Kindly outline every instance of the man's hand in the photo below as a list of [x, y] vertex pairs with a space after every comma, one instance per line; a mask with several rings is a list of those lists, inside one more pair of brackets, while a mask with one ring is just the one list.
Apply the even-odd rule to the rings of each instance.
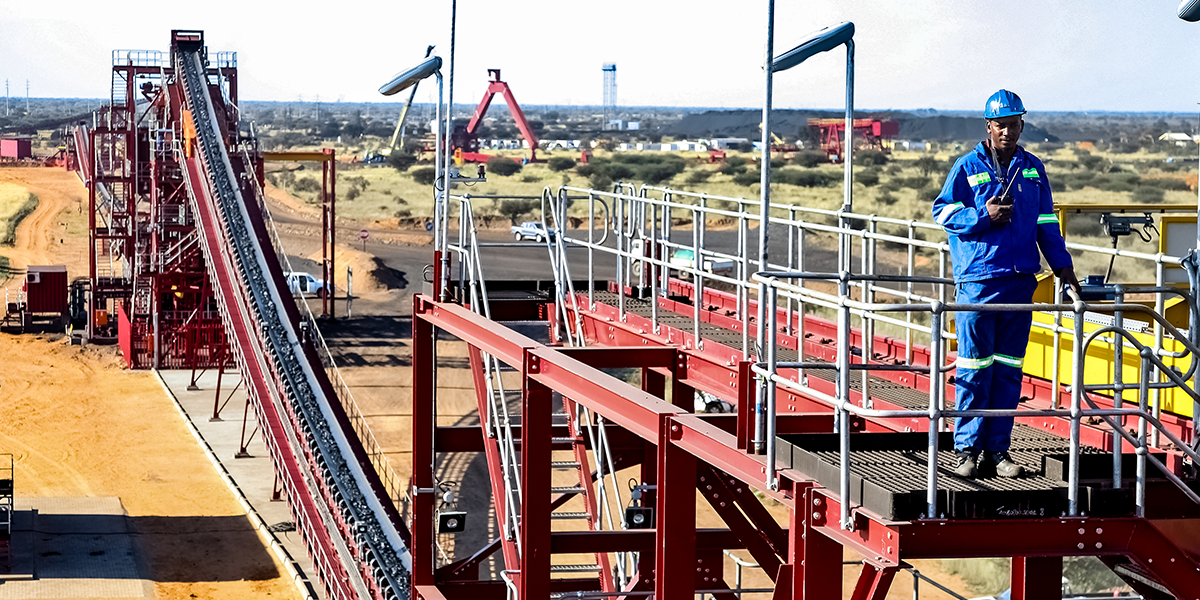
[[987, 200], [986, 206], [989, 219], [993, 225], [1002, 225], [1008, 223], [1012, 215], [1012, 205], [1004, 202], [1000, 197], [993, 196]]
[[1081, 292], [1081, 286], [1075, 274], [1073, 267], [1065, 267], [1054, 272], [1055, 274], [1060, 280], [1065, 287], [1073, 288], [1077, 293]]

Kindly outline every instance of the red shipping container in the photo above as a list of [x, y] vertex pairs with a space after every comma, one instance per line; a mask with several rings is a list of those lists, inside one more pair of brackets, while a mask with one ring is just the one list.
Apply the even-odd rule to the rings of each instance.
[[32, 156], [32, 151], [31, 140], [27, 138], [6, 138], [0, 140], [0, 158], [10, 158], [17, 159], [28, 158]]
[[34, 314], [65, 314], [68, 310], [68, 277], [66, 267], [62, 265], [50, 266], [29, 266], [26, 273], [25, 288], [27, 303], [26, 312]]

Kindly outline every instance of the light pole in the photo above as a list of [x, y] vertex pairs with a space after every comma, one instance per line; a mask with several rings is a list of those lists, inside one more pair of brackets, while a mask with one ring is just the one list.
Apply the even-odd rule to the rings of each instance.
[[[445, 246], [446, 240], [442, 225], [446, 214], [446, 196], [448, 189], [442, 157], [442, 144], [449, 139], [448, 124], [445, 138], [443, 135], [442, 107], [443, 101], [443, 79], [440, 69], [442, 62], [441, 57], [433, 56], [414, 67], [397, 75], [390, 81], [379, 88], [379, 92], [386, 96], [391, 96], [413, 86], [432, 75], [436, 76], [438, 84], [438, 99], [435, 111], [435, 169], [434, 240], [436, 272], [434, 278], [434, 295], [440, 302], [445, 300], [446, 290], [444, 284], [448, 275], [448, 257]], [[437, 187], [439, 180], [442, 185], [441, 190]]]
[[[773, 56], [773, 36], [774, 2], [769, 0], [765, 76], [766, 80], [762, 126], [763, 149], [760, 186], [759, 271], [769, 271], [770, 144], [770, 117], [773, 88], [773, 74], [793, 68], [814, 55], [834, 49], [844, 44], [847, 48], [847, 61], [845, 147], [842, 157], [845, 166], [843, 214], [852, 211], [852, 156], [851, 145], [853, 126], [853, 91], [854, 23], [846, 22], [816, 31], [794, 48], [777, 57]], [[774, 437], [775, 427], [774, 386], [763, 380], [759, 385], [756, 406], [757, 414], [754, 444], [756, 452], [762, 453], [764, 446], [772, 449], [774, 444], [766, 444], [766, 440]], [[762, 360], [768, 337], [766, 327], [768, 310], [766, 299], [759, 297], [757, 316], [757, 330], [758, 360]], [[847, 270], [849, 261], [849, 237], [839, 233], [838, 270]], [[845, 227], [844, 218], [839, 218], [839, 226]]]
[[[1178, 7], [1178, 16], [1185, 21], [1192, 22], [1200, 21], [1200, 0], [1183, 0]], [[1200, 230], [1200, 203], [1198, 203], [1197, 236], [1196, 244], [1187, 259], [1191, 261], [1195, 269], [1200, 270]], [[1200, 401], [1193, 400], [1193, 439], [1200, 439], [1200, 422], [1197, 418], [1200, 414]], [[1200, 282], [1193, 280], [1191, 292], [1194, 298], [1200, 297]], [[1197, 377], [1198, 387], [1200, 387], [1200, 373]], [[1192, 322], [1192, 327], [1200, 326]], [[1198, 194], [1200, 194], [1200, 186], [1198, 186]]]

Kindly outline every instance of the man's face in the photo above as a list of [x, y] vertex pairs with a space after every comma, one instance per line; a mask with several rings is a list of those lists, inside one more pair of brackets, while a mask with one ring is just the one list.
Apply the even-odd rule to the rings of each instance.
[[992, 146], [998, 151], [1007, 152], [1015, 149], [1023, 128], [1023, 120], [1020, 115], [987, 120], [987, 130]]

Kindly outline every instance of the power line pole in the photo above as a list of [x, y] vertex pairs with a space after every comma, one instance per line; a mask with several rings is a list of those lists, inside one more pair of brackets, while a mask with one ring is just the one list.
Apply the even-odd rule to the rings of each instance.
[[7, 78], [5, 82], [6, 100], [6, 112], [5, 110], [6, 117], [10, 116], [9, 95], [9, 81]]
[[27, 78], [26, 83], [26, 115], [30, 115], [29, 98], [29, 81]]

